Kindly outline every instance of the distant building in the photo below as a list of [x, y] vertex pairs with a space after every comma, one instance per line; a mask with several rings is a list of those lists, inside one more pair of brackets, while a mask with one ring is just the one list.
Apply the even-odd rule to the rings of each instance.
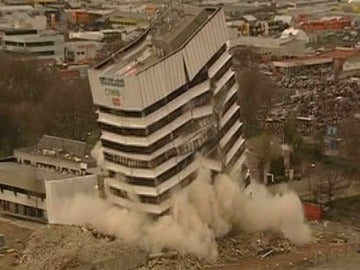
[[2, 17], [1, 20], [0, 26], [0, 30], [5, 29], [3, 30], [18, 29], [32, 29], [40, 31], [45, 30], [46, 30], [47, 26], [47, 20], [46, 16], [39, 15], [31, 16], [26, 12], [15, 12], [10, 14], [9, 14]]
[[[309, 56], [300, 57], [292, 59], [285, 59], [272, 62], [273, 67], [275, 72], [278, 73], [278, 72], [287, 75], [292, 75], [299, 74], [303, 71], [312, 70], [315, 74], [317, 70], [320, 76], [321, 72], [322, 73], [328, 76], [333, 74], [335, 70], [339, 73], [338, 75], [343, 77], [348, 76], [352, 76], [360, 74], [360, 48], [342, 48], [340, 47], [335, 49], [315, 55]], [[324, 70], [323, 72], [320, 70]]]
[[275, 39], [270, 37], [250, 36], [245, 36], [236, 38], [229, 43], [232, 48], [251, 48], [256, 50], [256, 52], [263, 56], [271, 57], [272, 56], [279, 57], [302, 56], [306, 55], [308, 53], [307, 48], [308, 38], [307, 40], [306, 34], [302, 33], [304, 31], [297, 31], [285, 30], [280, 38]]
[[[94, 102], [98, 107], [98, 121], [102, 130], [101, 142], [104, 150], [104, 170], [109, 174], [104, 180], [106, 196], [110, 202], [138, 211], [158, 215], [167, 212], [172, 205], [171, 194], [185, 188], [196, 178], [198, 170], [203, 164], [215, 172], [228, 172], [242, 168], [245, 158], [245, 141], [242, 135], [243, 126], [240, 120], [240, 108], [236, 101], [238, 88], [232, 66], [232, 58], [227, 46], [228, 38], [224, 13], [220, 8], [203, 8], [186, 6], [171, 9], [166, 13], [161, 15], [148, 30], [128, 45], [89, 70], [89, 78]], [[199, 158], [199, 154], [205, 157], [205, 162]]]
[[35, 58], [36, 59], [53, 59], [59, 62], [64, 62], [64, 38], [62, 34], [59, 34], [53, 31], [43, 31], [20, 29], [12, 29], [4, 32], [2, 39], [1, 46], [1, 50], [5, 51], [5, 52], [17, 54]]
[[112, 23], [110, 24], [125, 26], [148, 27], [147, 26], [149, 25], [150, 19], [152, 15], [147, 13], [133, 12], [128, 12], [118, 11], [108, 15], [109, 22]]
[[90, 41], [75, 41], [73, 42], [66, 42], [65, 45], [65, 61], [69, 64], [89, 64], [93, 62], [96, 58], [103, 45], [102, 43]]
[[63, 203], [74, 195], [84, 193], [90, 195], [97, 193], [95, 188], [97, 183], [96, 170], [96, 163], [94, 159], [89, 156], [89, 153], [84, 143], [56, 137], [48, 136], [44, 136], [37, 145], [25, 148], [15, 150], [13, 158], [0, 160], [0, 213], [26, 218], [38, 221], [46, 222], [52, 219], [60, 210]]

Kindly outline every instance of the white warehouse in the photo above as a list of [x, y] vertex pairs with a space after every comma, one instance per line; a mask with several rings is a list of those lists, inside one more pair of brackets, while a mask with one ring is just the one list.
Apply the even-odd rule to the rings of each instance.
[[228, 51], [227, 44], [228, 38], [224, 13], [220, 8], [204, 8], [185, 6], [171, 6], [168, 10], [160, 14], [150, 28], [136, 40], [110, 57], [89, 70], [89, 78], [94, 102], [98, 108], [98, 121], [102, 131], [101, 140], [105, 161], [103, 166], [108, 175], [104, 180], [105, 193], [109, 201], [115, 204], [138, 211], [159, 215], [167, 211], [171, 206], [171, 193], [187, 186], [194, 180], [201, 165], [197, 154], [204, 156], [214, 171], [229, 171], [234, 167], [239, 168], [243, 164], [245, 147], [240, 119], [240, 109], [237, 103], [237, 85], [232, 67], [232, 58]]

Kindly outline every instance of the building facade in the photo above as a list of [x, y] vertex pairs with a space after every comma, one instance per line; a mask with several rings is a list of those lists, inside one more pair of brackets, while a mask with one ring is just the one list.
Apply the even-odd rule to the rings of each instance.
[[63, 35], [56, 33], [52, 31], [45, 31], [43, 32], [35, 30], [19, 29], [20, 30], [13, 29], [5, 32], [2, 38], [1, 47], [2, 50], [9, 53], [13, 53], [36, 58], [37, 59], [53, 59], [62, 62], [64, 59], [64, 39]]
[[57, 222], [62, 215], [61, 211], [62, 205], [72, 198], [77, 195], [84, 194], [91, 196], [96, 194], [97, 174], [96, 161], [89, 156], [89, 152], [84, 143], [67, 139], [45, 135], [40, 140], [38, 144], [24, 148], [16, 149], [13, 157], [0, 160], [0, 213], [42, 222]]
[[232, 68], [232, 58], [228, 51], [226, 24], [223, 10], [216, 8], [203, 8], [184, 6], [162, 14], [146, 32], [122, 50], [97, 65], [88, 72], [94, 102], [98, 107], [98, 121], [102, 131], [101, 140], [105, 160], [103, 166], [108, 175], [104, 180], [105, 193], [112, 203], [139, 211], [158, 215], [167, 211], [171, 206], [171, 196], [174, 192], [184, 188], [196, 178], [198, 169], [204, 164], [216, 171], [229, 171], [242, 165], [245, 147], [240, 119], [240, 109], [237, 103], [237, 94], [238, 88]]

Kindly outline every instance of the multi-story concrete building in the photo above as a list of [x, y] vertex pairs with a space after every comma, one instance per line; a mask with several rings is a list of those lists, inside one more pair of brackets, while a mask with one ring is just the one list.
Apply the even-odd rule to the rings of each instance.
[[37, 59], [53, 59], [62, 62], [64, 59], [64, 36], [53, 31], [39, 31], [31, 29], [13, 29], [4, 32], [2, 39], [1, 45], [1, 49], [9, 53], [24, 54], [22, 55], [33, 57]]
[[[109, 176], [104, 179], [105, 192], [112, 203], [136, 210], [154, 214], [162, 214], [171, 207], [171, 196], [174, 192], [184, 188], [194, 180], [203, 162], [214, 171], [224, 171], [240, 167], [244, 160], [244, 140], [242, 136], [242, 124], [240, 120], [240, 109], [237, 103], [237, 94], [238, 88], [232, 68], [232, 58], [228, 51], [227, 44], [228, 37], [224, 15], [221, 9], [180, 6], [161, 13], [149, 29], [132, 43], [112, 56], [97, 65], [88, 72], [94, 102], [98, 107], [98, 121], [102, 131], [101, 140], [105, 160], [103, 165]], [[199, 158], [200, 154], [205, 157], [205, 161]]]

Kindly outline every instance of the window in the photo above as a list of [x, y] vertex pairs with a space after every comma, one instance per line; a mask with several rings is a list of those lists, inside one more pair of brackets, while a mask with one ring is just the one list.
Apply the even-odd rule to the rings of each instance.
[[110, 187], [109, 189], [110, 193], [117, 196], [122, 198], [126, 199], [130, 198], [128, 196], [128, 194], [126, 191], [119, 189], [118, 189], [114, 187]]
[[37, 52], [32, 52], [33, 55], [42, 56], [50, 56], [55, 55], [55, 52], [53, 51], [41, 51]]
[[199, 107], [203, 105], [210, 104], [212, 95], [210, 91], [195, 98], [174, 111], [164, 117], [158, 121], [150, 125], [149, 125], [147, 129], [125, 128], [102, 123], [99, 123], [101, 129], [114, 133], [121, 135], [145, 137], [162, 128], [174, 120], [182, 115], [187, 111], [193, 108]]
[[54, 41], [44, 41], [40, 42], [32, 42], [26, 43], [26, 47], [39, 47], [50, 46], [54, 46], [55, 42], [54, 44]]

